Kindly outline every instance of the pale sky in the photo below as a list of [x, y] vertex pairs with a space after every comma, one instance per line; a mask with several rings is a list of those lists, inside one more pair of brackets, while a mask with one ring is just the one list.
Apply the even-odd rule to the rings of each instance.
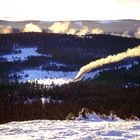
[[75, 20], [105, 20], [124, 19], [136, 19], [140, 20], [140, 0], [0, 0], [0, 20], [42, 20], [46, 21]]

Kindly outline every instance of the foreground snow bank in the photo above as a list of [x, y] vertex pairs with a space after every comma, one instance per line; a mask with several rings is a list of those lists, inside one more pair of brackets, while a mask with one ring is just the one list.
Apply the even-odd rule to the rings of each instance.
[[39, 120], [20, 122], [13, 122], [1, 125], [0, 126], [0, 140], [29, 140], [34, 140], [38, 139], [43, 140], [83, 140], [100, 139], [104, 140], [117, 139], [124, 139], [122, 140], [131, 139], [140, 139], [140, 122], [138, 121], [124, 121], [120, 120], [114, 121], [107, 121], [100, 119], [96, 116], [92, 116], [91, 119], [75, 120], [67, 120], [63, 121], [55, 120]]

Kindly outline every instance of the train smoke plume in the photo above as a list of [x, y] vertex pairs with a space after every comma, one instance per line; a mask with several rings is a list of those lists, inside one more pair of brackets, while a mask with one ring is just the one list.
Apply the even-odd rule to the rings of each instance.
[[74, 79], [73, 82], [79, 81], [82, 77], [83, 75], [95, 68], [100, 67], [104, 65], [116, 62], [118, 62], [124, 59], [129, 57], [133, 57], [140, 56], [140, 45], [132, 49], [129, 49], [125, 52], [120, 53], [115, 55], [109, 55], [108, 57], [99, 59], [100, 60], [93, 61], [86, 65], [82, 67]]

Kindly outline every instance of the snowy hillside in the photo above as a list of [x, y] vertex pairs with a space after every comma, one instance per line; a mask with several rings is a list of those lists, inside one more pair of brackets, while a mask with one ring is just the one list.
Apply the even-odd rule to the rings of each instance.
[[[22, 70], [18, 72], [13, 72], [10, 74], [10, 77], [14, 77], [14, 75], [16, 75], [21, 78], [17, 79], [21, 82], [33, 81], [37, 81], [40, 84], [44, 84], [50, 86], [51, 84], [60, 85], [67, 83], [73, 80], [74, 76], [75, 77], [78, 72], [79, 71], [73, 71], [49, 70], [42, 70], [42, 65], [39, 66], [35, 68]], [[47, 59], [47, 58], [51, 58], [52, 56], [48, 54], [41, 54], [37, 52], [37, 47], [28, 47], [28, 48], [24, 46], [25, 47], [21, 48], [14, 49], [14, 52], [17, 52], [5, 55], [1, 55], [0, 57], [4, 59], [4, 62], [14, 62], [19, 61], [24, 63], [26, 60], [27, 62], [30, 57], [34, 57], [43, 56]], [[84, 76], [83, 80], [90, 78], [94, 79], [94, 78], [98, 76], [104, 71], [108, 71], [111, 69], [109, 68], [103, 68], [105, 69], [95, 70], [93, 71]], [[113, 68], [117, 70], [124, 68], [126, 68], [128, 71], [134, 65], [138, 65], [139, 63], [138, 61], [134, 61], [128, 64], [122, 65], [121, 65], [117, 67]], [[47, 67], [50, 66], [63, 67], [67, 67], [67, 65], [62, 63], [54, 62], [56, 61], [52, 62], [50, 61]]]
[[102, 119], [95, 115], [94, 116], [90, 116], [90, 119], [84, 120], [67, 120], [63, 121], [55, 120], [39, 120], [20, 122], [11, 122], [6, 124], [0, 125], [0, 139], [3, 140], [32, 140], [90, 140], [94, 139], [111, 140], [116, 140], [120, 139], [127, 140], [133, 139], [137, 140], [140, 139], [140, 122], [138, 121], [127, 121], [116, 119], [118, 120], [110, 120], [106, 121]]
[[[95, 61], [99, 59], [108, 57], [108, 56], [120, 53], [125, 51], [129, 48], [131, 49], [136, 46], [140, 43], [140, 39], [116, 37], [109, 35], [87, 35], [82, 37], [62, 34], [40, 33], [22, 33], [24, 34], [19, 34], [1, 35], [0, 52], [0, 67], [3, 67], [0, 71], [0, 78], [3, 82], [3, 80], [24, 82], [29, 81], [37, 81], [42, 84], [48, 85], [55, 84], [60, 85], [72, 81], [77, 74], [80, 68], [91, 61]], [[139, 73], [139, 69], [140, 63], [139, 57], [137, 58], [130, 58], [118, 63], [113, 64], [109, 64], [100, 68], [96, 68], [90, 73], [84, 75], [83, 79], [108, 80], [108, 73], [112, 72], [112, 82], [117, 81], [125, 83], [135, 83], [139, 84], [138, 76], [140, 76], [135, 73]], [[116, 79], [114, 78], [117, 72], [119, 76], [122, 72], [122, 76]], [[80, 26], [81, 26], [83, 22], [75, 22]], [[126, 73], [128, 78], [125, 77]]]

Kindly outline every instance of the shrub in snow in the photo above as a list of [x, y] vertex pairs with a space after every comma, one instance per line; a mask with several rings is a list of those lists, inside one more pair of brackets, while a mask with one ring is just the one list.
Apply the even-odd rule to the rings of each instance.
[[82, 108], [79, 112], [77, 119], [80, 120], [84, 119], [88, 119], [89, 112], [87, 108]]
[[139, 121], [140, 120], [137, 116], [133, 115], [132, 114], [128, 120]]
[[75, 120], [75, 116], [71, 113], [69, 115], [68, 113], [68, 117], [67, 115], [65, 119], [68, 120]]
[[79, 111], [79, 116], [81, 116], [83, 118], [87, 119], [88, 117], [89, 112], [87, 108], [82, 108], [80, 112]]

